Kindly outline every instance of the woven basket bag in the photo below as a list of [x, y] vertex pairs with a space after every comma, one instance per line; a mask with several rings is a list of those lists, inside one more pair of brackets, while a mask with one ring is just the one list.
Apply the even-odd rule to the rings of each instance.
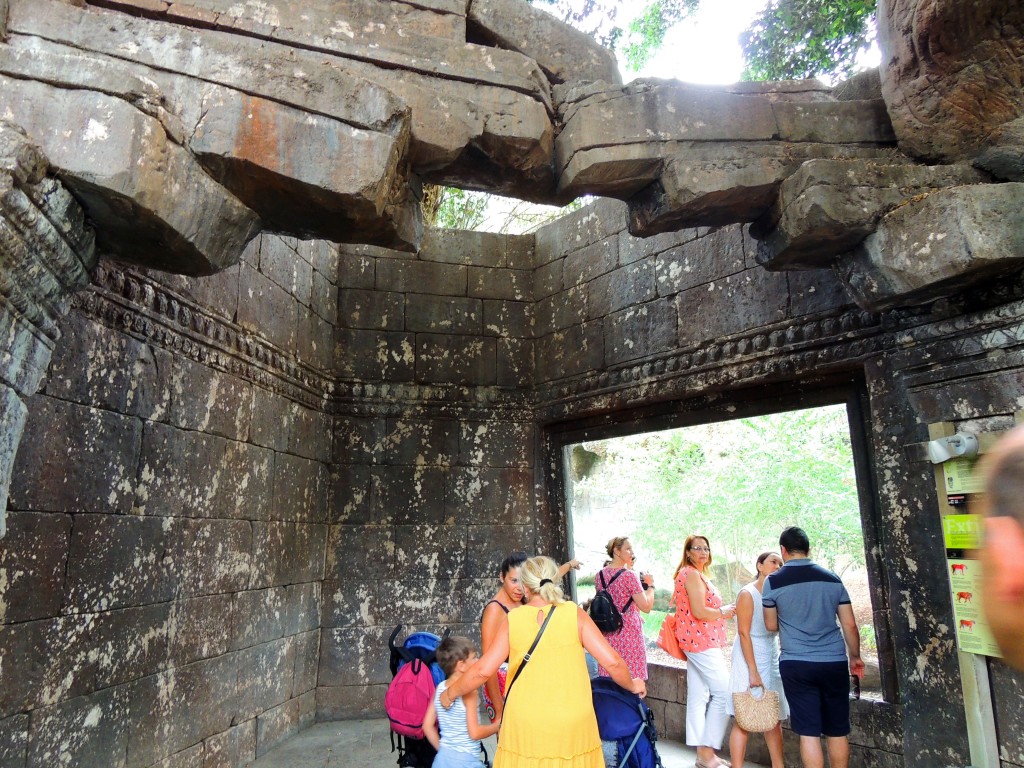
[[761, 688], [762, 694], [758, 697], [753, 694], [754, 689], [750, 687], [747, 691], [732, 693], [736, 723], [744, 730], [751, 733], [759, 733], [771, 730], [779, 721], [780, 710], [779, 697], [776, 692]]

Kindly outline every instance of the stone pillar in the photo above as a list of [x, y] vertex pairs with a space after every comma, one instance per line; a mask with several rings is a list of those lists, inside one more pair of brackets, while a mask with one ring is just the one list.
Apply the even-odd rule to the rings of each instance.
[[[89, 281], [89, 271], [95, 264], [94, 238], [77, 203], [58, 181], [47, 175], [48, 165], [41, 152], [18, 127], [0, 120], [0, 526], [0, 537], [5, 533], [5, 514], [11, 469], [27, 415], [22, 399], [36, 392], [49, 363], [59, 332], [56, 319], [66, 312], [68, 296]], [[5, 18], [6, 3], [0, 0], [0, 19]]]

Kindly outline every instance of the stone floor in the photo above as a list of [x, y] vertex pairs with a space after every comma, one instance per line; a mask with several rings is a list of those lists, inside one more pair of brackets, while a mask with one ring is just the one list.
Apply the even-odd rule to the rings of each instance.
[[[250, 768], [385, 768], [396, 765], [397, 753], [392, 756], [387, 720], [378, 719], [324, 723], [317, 724], [288, 740], [250, 764]], [[657, 746], [665, 768], [692, 768], [696, 756], [694, 752], [676, 742], [661, 740]], [[493, 737], [484, 742], [493, 761], [495, 745]], [[747, 768], [756, 768], [752, 763], [746, 763]]]

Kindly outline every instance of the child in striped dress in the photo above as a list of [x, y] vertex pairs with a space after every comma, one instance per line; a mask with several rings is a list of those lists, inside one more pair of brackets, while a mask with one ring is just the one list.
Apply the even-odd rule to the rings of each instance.
[[486, 724], [480, 724], [478, 714], [478, 695], [475, 689], [452, 703], [447, 694], [448, 687], [456, 683], [464, 672], [476, 662], [478, 654], [470, 639], [460, 636], [449, 636], [440, 643], [436, 652], [437, 661], [445, 673], [446, 679], [437, 686], [432, 704], [425, 713], [423, 729], [428, 740], [438, 753], [433, 763], [434, 768], [479, 768], [483, 766], [479, 741], [498, 732], [501, 720]]

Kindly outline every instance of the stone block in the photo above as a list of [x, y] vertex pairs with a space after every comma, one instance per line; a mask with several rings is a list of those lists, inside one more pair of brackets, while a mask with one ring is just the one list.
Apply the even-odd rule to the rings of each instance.
[[428, 419], [403, 418], [401, 419], [388, 419], [383, 444], [385, 451], [386, 463], [391, 466], [404, 465], [421, 467], [428, 466], [449, 466], [455, 462], [459, 452], [459, 422], [452, 419]]
[[[338, 288], [326, 277], [318, 271], [314, 271], [312, 278], [311, 301], [311, 309], [320, 317], [332, 325], [338, 321]], [[371, 270], [369, 282], [372, 289], [373, 275]]]
[[316, 722], [316, 697], [315, 688], [304, 693], [298, 697], [299, 705], [299, 716], [298, 727], [299, 731], [305, 730]]
[[168, 377], [171, 367], [171, 357], [166, 351], [149, 346], [127, 335], [113, 332], [77, 312], [71, 312], [60, 323], [62, 339], [55, 346], [47, 377], [40, 391], [52, 397], [123, 414], [148, 418], [160, 418], [170, 407], [170, 391]]
[[798, 102], [781, 100], [773, 102], [772, 106], [778, 125], [778, 139], [789, 142], [810, 142], [830, 144], [853, 144], [860, 143], [891, 144], [897, 140], [889, 119], [885, 103], [880, 97], [876, 99], [861, 100]]
[[375, 469], [372, 496], [372, 520], [376, 523], [396, 525], [419, 523], [441, 524], [444, 515], [445, 481], [449, 471], [443, 467], [411, 466], [388, 466]]
[[236, 650], [256, 646], [283, 637], [287, 591], [285, 587], [251, 590], [235, 593], [231, 616], [232, 622], [231, 649]]
[[533, 507], [533, 471], [529, 468], [469, 468], [459, 467], [452, 470], [446, 478], [445, 519], [447, 523], [476, 525], [487, 524], [512, 524], [521, 520]]
[[[127, 262], [189, 274], [211, 274], [238, 261], [245, 244], [259, 231], [259, 217], [209, 176], [189, 152], [179, 144], [159, 120], [139, 110], [127, 100], [83, 88], [56, 88], [45, 82], [0, 76], [0, 90], [4, 91], [6, 107], [20, 114], [19, 123], [42, 148], [51, 167], [61, 174], [61, 180], [87, 212], [97, 234], [97, 250]], [[41, 22], [45, 28], [54, 22], [45, 11], [61, 7], [59, 3], [43, 8], [36, 3], [28, 19]], [[44, 57], [38, 53], [27, 61], [43, 63]], [[153, 91], [152, 85], [139, 84], [140, 92]], [[90, 146], [90, 153], [76, 150], [80, 146]], [[83, 60], [78, 69], [89, 71]]]
[[[18, 714], [0, 720], [0, 763], [11, 768], [25, 768], [27, 759], [29, 720], [29, 714]], [[0, 9], [1, 16], [4, 9]]]
[[256, 744], [256, 719], [252, 718], [221, 733], [211, 736], [204, 741], [204, 757], [203, 768], [235, 768], [239, 765], [244, 765], [255, 760]]
[[395, 528], [395, 561], [399, 572], [408, 575], [409, 581], [418, 580], [452, 579], [461, 577], [464, 563], [466, 528], [463, 524], [447, 525], [400, 525]]
[[587, 294], [586, 303], [586, 317], [590, 320], [602, 317], [626, 308], [649, 301], [657, 295], [655, 276], [655, 259], [649, 258], [614, 270], [596, 278], [585, 286]]
[[563, 282], [564, 254], [558, 258], [535, 269], [533, 276], [532, 295], [535, 301], [557, 294], [565, 287]]
[[252, 566], [252, 529], [248, 520], [184, 520], [176, 544], [183, 552], [179, 594], [186, 596], [234, 592], [247, 588]]
[[859, 306], [872, 310], [922, 303], [962, 291], [982, 281], [1019, 271], [1024, 250], [1024, 182], [953, 187], [941, 190], [895, 210], [883, 217], [877, 230], [837, 264], [836, 269]]
[[134, 512], [149, 515], [181, 514], [186, 516], [264, 519], [271, 514], [273, 452], [248, 444], [150, 422], [146, 424], [141, 455], [141, 469], [137, 485]]
[[335, 333], [335, 359], [339, 374], [344, 377], [365, 381], [411, 382], [415, 376], [415, 336], [411, 333], [367, 331], [358, 331], [338, 329]]
[[1024, 763], [1024, 734], [1009, 725], [1024, 719], [1024, 676], [1014, 671], [1001, 662], [995, 662], [990, 665], [990, 675], [996, 719], [997, 734], [1004, 760], [1011, 763]]
[[532, 269], [536, 266], [535, 259], [535, 237], [533, 233], [526, 235], [505, 235], [506, 241], [505, 253], [506, 257], [505, 266], [511, 269]]
[[291, 295], [271, 280], [258, 272], [253, 266], [242, 264], [240, 271], [240, 299], [236, 322], [242, 327], [268, 341], [283, 351], [289, 352], [294, 349], [297, 327], [297, 303]]
[[405, 296], [401, 293], [374, 290], [341, 288], [338, 292], [337, 315], [338, 328], [400, 331], [405, 329]]
[[430, 229], [425, 233], [418, 257], [423, 260], [451, 264], [495, 268], [508, 266], [506, 256], [506, 235], [481, 231], [454, 229]]
[[200, 743], [169, 756], [153, 764], [153, 768], [203, 768], [203, 755], [204, 749], [203, 744]]
[[354, 719], [377, 718], [384, 716], [384, 698], [387, 688], [386, 683], [366, 686], [318, 686], [316, 693], [317, 722], [326, 722], [343, 719]]
[[394, 617], [390, 607], [386, 607], [380, 597], [382, 581], [378, 579], [371, 582], [358, 578], [353, 578], [356, 574], [346, 574], [350, 577], [346, 579], [329, 579], [324, 581], [323, 588], [324, 605], [322, 622], [324, 628], [337, 628], [374, 625], [384, 623]]
[[295, 654], [295, 664], [293, 676], [293, 685], [291, 694], [293, 698], [315, 690], [317, 679], [319, 656], [320, 630], [318, 628], [298, 635], [294, 638]]
[[374, 288], [379, 291], [394, 291], [404, 293], [417, 292], [427, 294], [453, 296], [467, 296], [468, 266], [417, 260], [383, 259], [376, 264], [375, 283]]
[[708, 340], [786, 320], [788, 300], [788, 285], [784, 274], [769, 273], [760, 269], [753, 269], [717, 280], [713, 283], [684, 291], [678, 294], [675, 301], [679, 324], [679, 344], [683, 347], [699, 345]]
[[[240, 264], [233, 264], [214, 274], [197, 276], [181, 275], [154, 269], [141, 269], [140, 271], [147, 279], [171, 289], [177, 294], [201, 307], [203, 312], [208, 313], [213, 317], [233, 321], [238, 309]], [[244, 250], [241, 258], [244, 262], [257, 257], [259, 237], [250, 241]], [[110, 272], [125, 271], [123, 266], [111, 261], [101, 261], [102, 267]]]
[[509, 421], [492, 420], [488, 421], [459, 421], [459, 465], [471, 467], [518, 467], [525, 468], [531, 466], [534, 448], [534, 428], [531, 422], [519, 421]]
[[445, 334], [464, 334], [477, 335], [481, 333], [483, 316], [481, 300], [477, 298], [467, 298], [410, 293], [405, 298], [405, 329], [409, 331]]
[[538, 230], [535, 235], [535, 258], [538, 267], [564, 257], [568, 251], [580, 249], [588, 245], [609, 238], [626, 228], [626, 205], [618, 200], [610, 199], [598, 199], [595, 203], [561, 217]]
[[484, 299], [483, 304], [483, 334], [488, 335], [495, 335], [499, 337], [526, 338], [532, 337], [533, 329], [533, 303], [527, 302], [496, 300]]
[[327, 469], [323, 463], [284, 453], [276, 453], [274, 465], [273, 500], [274, 517], [278, 520], [285, 520], [305, 522], [323, 522], [325, 512], [323, 508], [327, 489]]
[[6, 534], [6, 518], [8, 506], [8, 497], [14, 465], [27, 417], [27, 409], [16, 391], [5, 385], [0, 383], [0, 418], [5, 427], [0, 436], [0, 538]]
[[223, 655], [229, 651], [231, 644], [231, 630], [233, 622], [233, 597], [229, 593], [173, 601], [171, 605], [167, 632], [168, 660], [172, 667], [184, 666], [203, 659]]
[[853, 303], [843, 284], [832, 269], [812, 269], [808, 270], [795, 270], [787, 272], [790, 296], [790, 306], [788, 314], [794, 318], [825, 312], [832, 312], [839, 308], [850, 307]]
[[22, 512], [11, 512], [6, 520], [8, 528], [0, 554], [0, 572], [6, 575], [0, 583], [0, 623], [16, 623], [58, 615], [63, 603], [65, 574], [73, 518], [65, 515]]
[[125, 756], [129, 733], [129, 692], [127, 686], [104, 690], [34, 711], [29, 734], [29, 746], [27, 766], [31, 768], [48, 768], [64, 764], [68, 756], [72, 756], [81, 765], [100, 765], [112, 768], [126, 768]]
[[272, 749], [284, 740], [298, 733], [299, 727], [300, 703], [298, 699], [292, 699], [282, 704], [268, 710], [257, 717], [257, 745], [256, 756], [260, 756]]
[[349, 252], [343, 245], [339, 251], [338, 266], [338, 279], [337, 284], [339, 288], [368, 289], [374, 289], [376, 282], [376, 266], [377, 260], [372, 256]]
[[336, 465], [331, 475], [331, 503], [328, 515], [329, 523], [365, 524], [372, 522], [372, 497], [373, 475], [369, 467], [364, 465]]
[[265, 643], [238, 652], [238, 712], [236, 716], [243, 720], [256, 716], [287, 701], [292, 688], [294, 667], [294, 640], [289, 637]]
[[591, 280], [614, 269], [618, 263], [618, 237], [612, 237], [586, 246], [578, 250], [570, 251], [565, 258], [564, 269], [564, 281], [567, 288], [582, 284]]
[[300, 257], [291, 239], [271, 234], [263, 234], [260, 238], [259, 262], [258, 267], [259, 271], [293, 296], [300, 303], [306, 306], [311, 305], [312, 279], [313, 268], [310, 262]]
[[421, 383], [432, 384], [449, 384], [467, 386], [487, 386], [496, 384], [496, 339], [423, 333], [416, 335], [416, 380]]
[[605, 360], [608, 365], [614, 365], [673, 350], [676, 345], [679, 321], [675, 306], [667, 300], [659, 300], [629, 308], [608, 316], [605, 321]]
[[588, 315], [588, 302], [591, 294], [586, 285], [580, 285], [542, 300], [535, 305], [535, 316], [534, 331], [536, 336], [540, 337], [578, 325], [585, 321]]
[[[443, 578], [386, 579], [382, 581], [378, 590], [378, 595], [388, 595], [388, 607], [382, 611], [378, 624], [386, 631], [391, 631], [399, 620], [409, 627], [426, 628], [432, 632], [434, 626], [449, 626], [461, 622], [465, 604], [472, 597], [459, 588], [466, 580]], [[473, 607], [477, 609], [475, 620], [479, 620], [479, 609], [483, 602], [473, 601]], [[402, 634], [398, 643], [406, 636]]]
[[303, 311], [298, 318], [298, 332], [296, 356], [302, 361], [326, 374], [333, 373], [334, 351], [334, 324], [323, 319], [311, 311]]
[[260, 589], [284, 585], [292, 582], [292, 575], [296, 569], [294, 562], [302, 555], [297, 551], [295, 523], [272, 521], [268, 522], [252, 521], [253, 550], [253, 565], [251, 571], [249, 589]]
[[545, 382], [601, 369], [604, 363], [604, 335], [601, 321], [595, 321], [566, 329], [546, 336], [537, 340], [536, 347], [536, 381]]
[[323, 630], [321, 634], [321, 649], [318, 686], [386, 685], [392, 680], [387, 653], [375, 653], [374, 649], [387, 648], [387, 643], [392, 627], [364, 627], [348, 629], [339, 628]]
[[180, 428], [218, 435], [235, 440], [247, 440], [252, 412], [252, 385], [241, 379], [221, 372], [181, 356], [175, 356], [172, 363], [171, 386], [172, 395], [169, 421]]
[[292, 585], [286, 588], [286, 604], [284, 616], [283, 629], [286, 636], [297, 635], [314, 629], [320, 626], [321, 622], [322, 590], [320, 581]]
[[170, 670], [138, 680], [129, 686], [131, 718], [127, 748], [127, 768], [142, 768], [176, 753], [209, 737], [227, 730], [238, 705], [237, 687], [239, 675], [239, 659], [237, 654], [228, 654]]
[[648, 237], [635, 237], [627, 231], [619, 232], [619, 265], [625, 265], [651, 257], [682, 245], [696, 238], [699, 231], [695, 228], [685, 228], [678, 230], [672, 230]]
[[33, 437], [20, 443], [13, 469], [9, 502], [12, 508], [59, 512], [109, 512], [125, 514], [131, 507], [135, 474], [138, 466], [142, 433], [141, 422], [137, 419], [36, 395], [29, 400], [25, 433]]
[[654, 262], [658, 296], [670, 296], [698, 285], [703, 285], [743, 271], [745, 267], [745, 253], [741, 226], [731, 226], [713, 230], [707, 234], [657, 256]]
[[529, 301], [532, 296], [532, 286], [533, 274], [532, 270], [482, 267], [470, 266], [468, 274], [468, 292], [470, 296], [486, 299], [504, 299], [512, 301]]
[[252, 405], [253, 409], [250, 424], [250, 441], [256, 445], [282, 451], [287, 449], [291, 423], [291, 404], [287, 399], [273, 392], [254, 385], [252, 389], [253, 395]]
[[336, 525], [330, 527], [327, 554], [326, 579], [338, 581], [357, 573], [367, 580], [391, 576], [395, 571], [394, 564], [395, 536], [393, 525]]
[[168, 601], [174, 597], [179, 586], [183, 565], [181, 560], [188, 555], [174, 543], [180, 540], [184, 523], [183, 519], [94, 514], [76, 515], [71, 538], [64, 598], [65, 604], [89, 612]]
[[[7, 719], [13, 715], [30, 710], [37, 700], [40, 688], [45, 682], [47, 672], [43, 664], [4, 664], [4, 684], [0, 689], [0, 718]], [[43, 620], [12, 624], [0, 624], [0, 648], [5, 648], [5, 658], [20, 659], [30, 659], [44, 657], [48, 650], [48, 639], [52, 634], [55, 620]]]
[[326, 462], [331, 459], [332, 439], [331, 435], [332, 415], [318, 408], [309, 407], [297, 402], [292, 402], [290, 406], [292, 411], [287, 452], [321, 462]]
[[512, 389], [528, 389], [533, 386], [535, 365], [534, 346], [533, 342], [525, 339], [503, 339], [497, 339], [497, 386]]
[[344, 464], [372, 464], [383, 463], [385, 459], [385, 439], [387, 424], [385, 418], [366, 417], [344, 414], [340, 414], [335, 417], [334, 426], [334, 444], [333, 455], [336, 462]]

